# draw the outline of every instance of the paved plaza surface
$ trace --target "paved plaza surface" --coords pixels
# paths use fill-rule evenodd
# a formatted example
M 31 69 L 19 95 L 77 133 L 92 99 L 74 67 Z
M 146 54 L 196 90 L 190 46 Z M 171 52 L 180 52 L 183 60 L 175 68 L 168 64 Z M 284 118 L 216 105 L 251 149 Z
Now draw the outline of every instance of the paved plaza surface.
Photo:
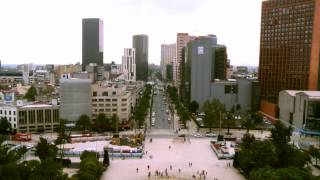
M 212 179 L 216 178 L 220 180 L 240 180 L 245 179 L 238 171 L 232 167 L 228 167 L 227 164 L 233 162 L 230 160 L 218 160 L 209 145 L 211 138 L 191 138 L 190 142 L 184 142 L 176 138 L 154 138 L 152 143 L 149 142 L 146 138 L 145 150 L 148 153 L 141 159 L 117 159 L 111 160 L 110 165 L 104 173 L 101 179 L 110 180 L 133 180 L 148 179 L 148 173 L 151 172 L 151 179 L 160 179 L 155 176 L 155 170 L 162 171 L 164 175 L 166 167 L 170 179 L 192 179 L 192 175 L 196 175 L 199 180 L 199 177 L 196 171 L 200 172 L 203 170 L 207 171 L 206 179 Z M 192 161 L 192 168 L 187 164 Z M 149 165 L 150 167 L 149 171 L 147 167 Z M 170 165 L 172 166 L 172 170 L 170 170 Z M 169 145 L 172 148 L 169 150 Z M 179 174 L 179 167 L 181 171 Z M 138 173 L 136 170 L 138 167 Z

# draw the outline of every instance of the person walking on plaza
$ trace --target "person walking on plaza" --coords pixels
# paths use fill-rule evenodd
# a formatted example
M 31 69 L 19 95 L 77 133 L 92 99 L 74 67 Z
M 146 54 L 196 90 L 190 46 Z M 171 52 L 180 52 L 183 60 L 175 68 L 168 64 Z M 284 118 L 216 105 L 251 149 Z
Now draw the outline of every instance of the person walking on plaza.
M 150 165 L 147 165 L 148 171 L 150 167 L 148 166 Z
M 169 144 L 169 149 L 170 151 L 171 147 Z
M 138 173 L 138 168 L 136 168 L 136 172 Z
M 170 170 L 172 170 L 172 165 L 170 165 Z

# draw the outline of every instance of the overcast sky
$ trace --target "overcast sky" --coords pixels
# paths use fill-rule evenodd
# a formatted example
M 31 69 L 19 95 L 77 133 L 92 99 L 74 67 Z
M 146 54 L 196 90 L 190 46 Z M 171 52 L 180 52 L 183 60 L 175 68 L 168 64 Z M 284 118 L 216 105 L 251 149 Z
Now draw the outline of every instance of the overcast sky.
M 217 35 L 219 44 L 226 44 L 229 58 L 234 65 L 257 65 L 259 58 L 259 48 L 261 5 L 261 0 L 55 0 L 51 1 L 43 0 L 0 0 L 0 58 L 3 64 L 26 63 L 33 62 L 39 64 L 64 64 L 81 62 L 82 53 L 81 48 L 82 18 L 90 18 L 94 17 L 101 18 L 104 22 L 104 63 L 115 61 L 120 64 L 124 48 L 132 46 L 132 34 L 149 34 L 149 63 L 160 64 L 160 45 L 164 43 L 175 43 L 177 32 L 186 32 L 192 35 L 202 35 L 213 34 Z

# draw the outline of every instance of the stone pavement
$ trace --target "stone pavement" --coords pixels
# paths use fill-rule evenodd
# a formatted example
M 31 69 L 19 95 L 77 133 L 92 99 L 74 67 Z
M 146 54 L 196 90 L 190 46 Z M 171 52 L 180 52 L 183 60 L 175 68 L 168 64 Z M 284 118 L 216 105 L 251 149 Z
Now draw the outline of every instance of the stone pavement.
M 227 163 L 232 163 L 231 160 L 218 160 L 209 145 L 211 139 L 207 138 L 191 138 L 191 142 L 183 142 L 175 138 L 153 138 L 153 142 L 146 141 L 145 150 L 148 153 L 141 159 L 124 159 L 126 160 L 117 159 L 111 160 L 111 164 L 104 173 L 101 179 L 112 180 L 133 180 L 148 179 L 148 172 L 151 172 L 151 179 L 160 179 L 155 176 L 156 169 L 164 174 L 167 167 L 168 176 L 172 179 L 192 179 L 193 174 L 199 178 L 197 173 L 203 170 L 207 171 L 206 179 L 212 179 L 216 178 L 220 179 L 240 180 L 245 179 L 236 169 L 227 166 Z M 192 168 L 187 164 L 192 161 Z M 149 164 L 150 169 L 146 168 Z M 170 165 L 172 166 L 172 170 L 170 170 Z M 168 149 L 170 145 L 172 149 Z M 181 170 L 179 174 L 179 169 Z

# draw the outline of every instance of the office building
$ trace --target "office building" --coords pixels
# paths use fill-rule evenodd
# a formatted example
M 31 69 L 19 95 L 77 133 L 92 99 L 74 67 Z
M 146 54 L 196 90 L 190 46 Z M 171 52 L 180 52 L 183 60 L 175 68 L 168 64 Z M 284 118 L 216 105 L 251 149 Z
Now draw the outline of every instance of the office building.
M 319 90 L 320 84 L 320 75 L 319 71 L 320 51 L 320 0 L 269 0 L 262 2 L 261 30 L 260 43 L 259 79 L 261 86 L 261 110 L 265 116 L 272 120 L 276 120 L 279 113 L 277 105 L 278 101 L 279 92 L 283 90 Z
M 161 73 L 164 80 L 167 80 L 167 68 L 166 70 L 167 65 L 172 65 L 174 60 L 175 60 L 176 56 L 176 44 L 162 44 L 161 47 L 161 68 Z
M 117 115 L 119 118 L 120 122 L 124 122 L 129 120 L 131 113 L 131 109 L 133 108 L 132 99 L 132 93 L 126 89 L 126 85 L 103 81 L 105 82 L 98 82 L 94 84 L 92 84 L 92 110 L 93 120 L 97 117 L 99 113 L 104 113 L 107 117 L 111 118 L 113 114 Z
M 173 65 L 172 64 L 168 64 L 167 63 L 166 67 L 165 71 L 166 69 L 166 73 L 165 77 L 168 82 L 174 81 L 173 80 Z
M 91 82 L 93 82 L 89 79 L 61 79 L 60 82 L 60 117 L 67 120 L 70 123 L 75 123 L 82 114 L 86 114 L 87 115 L 91 118 Z
M 59 106 L 55 104 L 48 103 L 44 104 L 43 103 L 39 104 L 34 102 L 28 103 L 19 100 L 14 104 L 0 104 L 0 117 L 6 117 L 11 125 L 12 129 L 18 132 L 53 132 L 59 125 L 60 118 L 59 117 Z
M 136 71 L 136 80 L 147 81 L 148 79 L 148 36 L 146 35 L 134 35 L 133 38 L 133 46 L 131 46 L 135 49 Z
M 83 19 L 82 22 L 82 70 L 85 71 L 87 65 L 91 64 L 89 63 L 94 63 L 98 65 L 99 66 L 103 66 L 103 22 L 101 19 L 95 18 L 89 18 L 87 19 Z
M 136 66 L 135 53 L 135 49 L 133 48 L 125 48 L 124 51 L 124 55 L 122 57 L 122 61 L 121 70 L 124 76 L 124 79 L 130 81 L 136 81 Z
M 303 134 L 310 135 L 320 135 L 320 130 L 319 126 L 320 118 L 320 91 L 302 91 L 284 90 L 279 93 L 279 99 L 278 103 L 279 107 L 279 119 L 285 124 L 289 126 L 291 125 L 293 128 Z
M 194 40 L 189 42 L 186 49 L 185 47 L 182 51 L 184 54 L 182 58 L 183 62 L 187 62 L 182 64 L 183 69 L 181 71 L 181 81 L 180 92 L 182 96 L 183 101 L 187 104 L 194 100 L 197 101 L 201 108 L 206 100 L 211 100 L 213 96 L 211 91 L 212 87 L 212 83 L 217 79 L 222 79 L 222 80 L 226 78 L 226 68 L 227 58 L 226 47 L 222 45 L 217 45 L 217 37 L 213 35 L 199 37 Z
M 177 33 L 176 50 L 176 57 L 173 62 L 173 79 L 175 87 L 179 88 L 181 84 L 180 81 L 181 80 L 180 73 L 181 69 L 181 65 L 183 58 L 182 59 L 183 54 L 182 49 L 186 47 L 188 43 L 196 38 L 196 36 L 191 36 L 187 33 Z

